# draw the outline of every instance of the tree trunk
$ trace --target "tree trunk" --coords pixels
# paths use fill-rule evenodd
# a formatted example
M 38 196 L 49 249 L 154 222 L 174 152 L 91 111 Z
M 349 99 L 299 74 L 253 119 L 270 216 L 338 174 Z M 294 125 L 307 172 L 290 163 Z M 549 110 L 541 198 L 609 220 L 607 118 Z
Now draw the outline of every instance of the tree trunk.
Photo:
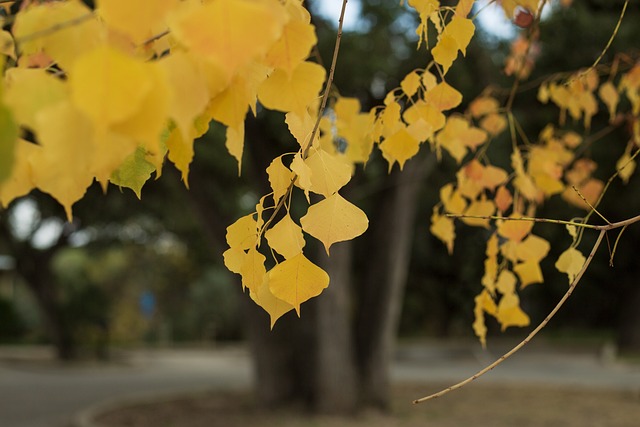
M 407 162 L 402 172 L 397 170 L 389 177 L 392 184 L 380 197 L 380 208 L 370 230 L 370 238 L 373 243 L 368 246 L 370 252 L 366 280 L 359 296 L 360 304 L 356 327 L 357 335 L 357 358 L 361 383 L 361 396 L 364 405 L 386 409 L 388 405 L 390 384 L 389 371 L 395 349 L 395 342 L 410 259 L 410 251 L 412 246 L 414 225 L 419 193 L 425 177 L 434 168 L 435 160 L 432 154 L 420 156 Z
M 630 274 L 623 292 L 620 321 L 618 331 L 618 346 L 621 351 L 640 352 L 640 287 L 637 280 L 637 274 Z

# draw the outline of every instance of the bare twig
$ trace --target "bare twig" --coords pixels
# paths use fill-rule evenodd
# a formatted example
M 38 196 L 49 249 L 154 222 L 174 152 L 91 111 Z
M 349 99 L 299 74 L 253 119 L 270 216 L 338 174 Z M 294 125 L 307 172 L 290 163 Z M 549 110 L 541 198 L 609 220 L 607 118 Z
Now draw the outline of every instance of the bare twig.
M 568 224 L 593 229 L 599 231 L 598 237 L 592 248 L 590 253 L 582 267 L 571 283 L 568 290 L 554 308 L 536 328 L 523 340 L 517 345 L 494 362 L 466 379 L 441 391 L 413 401 L 416 404 L 440 397 L 454 390 L 459 389 L 490 371 L 521 349 L 545 327 L 571 295 L 591 262 L 607 231 L 620 228 L 624 231 L 627 226 L 640 221 L 640 215 L 618 222 L 601 225 L 596 225 L 584 224 L 566 221 L 552 220 L 543 220 L 535 218 L 507 218 L 482 216 L 475 216 L 474 218 L 494 219 L 498 218 L 506 220 L 520 220 L 540 222 L 547 222 L 567 225 Z M 615 241 L 613 253 L 619 240 Z M 466 217 L 463 215 L 455 215 L 455 217 Z
M 518 351 L 534 338 L 547 324 L 559 310 L 571 295 L 593 258 L 607 230 L 601 230 L 597 239 L 589 255 L 581 269 L 574 279 L 569 288 L 562 298 L 554 308 L 540 324 L 523 340 L 517 345 L 494 362 L 470 377 L 458 383 L 438 392 L 422 398 L 414 400 L 413 403 L 416 404 L 440 397 L 448 393 L 464 386 L 485 374 L 493 369 Z

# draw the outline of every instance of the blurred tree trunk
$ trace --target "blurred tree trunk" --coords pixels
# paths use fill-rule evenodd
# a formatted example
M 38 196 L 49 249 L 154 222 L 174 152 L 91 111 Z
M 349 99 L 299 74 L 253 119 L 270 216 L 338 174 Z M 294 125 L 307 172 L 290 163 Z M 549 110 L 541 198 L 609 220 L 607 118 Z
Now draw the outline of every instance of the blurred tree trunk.
M 637 274 L 631 274 L 627 276 L 626 285 L 622 292 L 621 305 L 621 315 L 618 330 L 618 345 L 621 351 L 640 352 L 640 286 L 638 286 Z
M 370 254 L 366 272 L 366 279 L 359 295 L 359 309 L 356 327 L 357 335 L 357 353 L 362 400 L 365 405 L 385 409 L 389 402 L 390 383 L 389 370 L 392 361 L 408 271 L 419 192 L 426 177 L 435 165 L 435 157 L 431 154 L 419 156 L 407 162 L 403 171 L 394 170 L 390 178 L 391 185 L 379 197 L 379 208 L 372 220 L 369 249 Z

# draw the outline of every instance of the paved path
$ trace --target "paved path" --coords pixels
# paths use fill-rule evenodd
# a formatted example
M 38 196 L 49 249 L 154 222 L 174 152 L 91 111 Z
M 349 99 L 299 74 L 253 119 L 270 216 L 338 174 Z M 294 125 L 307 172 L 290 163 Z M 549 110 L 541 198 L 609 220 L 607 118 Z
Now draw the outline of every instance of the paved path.
M 126 359 L 126 363 L 109 365 L 61 366 L 52 362 L 41 350 L 20 354 L 14 350 L 0 349 L 0 427 L 67 427 L 75 414 L 90 406 L 110 400 L 132 396 L 176 393 L 200 389 L 233 389 L 249 387 L 251 382 L 250 357 L 243 348 L 228 348 L 201 350 L 164 350 L 131 352 Z M 507 361 L 479 381 L 486 382 L 510 382 L 629 389 L 640 392 L 640 365 L 630 365 L 605 360 L 595 351 L 568 351 L 532 346 Z M 477 345 L 466 343 L 421 343 L 401 345 L 392 370 L 395 381 L 421 381 L 454 382 L 465 378 L 492 361 L 503 348 L 494 349 L 495 354 L 480 350 Z

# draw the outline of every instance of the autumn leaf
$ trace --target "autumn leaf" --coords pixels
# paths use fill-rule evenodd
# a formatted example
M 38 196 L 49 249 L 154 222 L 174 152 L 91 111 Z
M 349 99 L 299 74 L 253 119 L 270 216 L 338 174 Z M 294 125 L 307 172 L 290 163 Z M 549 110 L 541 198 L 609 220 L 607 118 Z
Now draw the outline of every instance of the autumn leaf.
M 280 263 L 269 271 L 269 279 L 268 284 L 272 293 L 275 297 L 284 301 L 294 307 L 299 316 L 300 314 L 300 304 L 315 296 L 319 295 L 329 284 L 329 277 L 325 271 L 310 261 L 301 253 Z
M 434 209 L 431 220 L 430 232 L 445 244 L 450 255 L 452 255 L 455 238 L 455 227 L 452 219 L 438 213 L 437 209 Z
M 253 214 L 249 214 L 238 219 L 226 229 L 226 240 L 228 245 L 232 248 L 248 249 L 255 246 L 258 232 L 257 222 Z
M 446 82 L 442 82 L 431 89 L 427 91 L 424 97 L 424 102 L 431 103 L 439 110 L 444 111 L 452 109 L 458 106 L 462 101 L 462 97 L 461 93 L 447 83 Z
M 313 62 L 303 62 L 294 69 L 290 75 L 280 69 L 276 69 L 258 89 L 258 98 L 263 105 L 267 108 L 279 111 L 288 112 L 293 112 L 301 117 L 305 114 L 307 108 L 317 97 L 321 89 L 325 79 L 325 71 L 323 67 Z
M 97 47 L 102 40 L 100 25 L 90 9 L 80 1 L 74 0 L 63 2 L 46 2 L 32 5 L 17 15 L 13 28 L 13 34 L 17 42 L 18 48 L 23 58 L 43 52 L 65 70 L 70 70 L 77 58 Z M 58 31 L 46 31 L 55 26 L 62 26 Z M 64 25 L 69 22 L 76 22 L 75 25 Z M 33 37 L 33 34 L 42 34 L 38 37 Z
M 529 234 L 534 224 L 532 221 L 522 220 L 517 219 L 523 217 L 518 213 L 513 213 L 509 216 L 510 220 L 500 220 L 497 224 L 497 230 L 499 235 L 515 242 L 520 242 Z
M 420 76 L 416 71 L 412 71 L 403 78 L 400 85 L 404 93 L 409 97 L 411 97 L 416 94 L 421 84 L 421 80 Z
M 282 196 L 284 196 L 288 190 L 295 174 L 282 163 L 282 156 L 281 156 L 274 159 L 266 170 L 271 187 L 273 191 L 273 195 L 274 203 L 277 204 Z
M 119 168 L 114 171 L 110 178 L 110 182 L 118 186 L 129 188 L 133 191 L 140 200 L 142 187 L 156 169 L 154 165 L 147 161 L 145 150 L 139 146 L 138 149 L 132 154 L 121 164 Z
M 567 274 L 570 285 L 574 281 L 586 261 L 586 259 L 582 253 L 576 249 L 572 247 L 570 247 L 562 253 L 555 264 L 555 267 L 561 272 Z
M 400 130 L 387 138 L 380 144 L 380 149 L 384 157 L 389 164 L 389 172 L 396 162 L 399 164 L 401 171 L 407 160 L 408 160 L 417 154 L 419 150 L 420 142 L 409 133 L 407 129 L 400 129 Z
M 332 244 L 342 241 L 351 240 L 365 232 L 368 227 L 368 220 L 364 212 L 356 206 L 346 200 L 337 193 L 309 207 L 308 212 L 300 219 L 303 230 L 322 242 L 328 254 Z
M 282 219 L 265 233 L 265 236 L 271 248 L 280 254 L 286 259 L 289 259 L 301 253 L 305 243 L 301 227 L 295 224 L 288 212 Z
M 251 291 L 250 296 L 256 304 L 263 308 L 270 316 L 270 326 L 272 330 L 277 321 L 281 316 L 294 309 L 294 306 L 276 297 L 271 291 L 268 281 L 260 286 L 257 291 Z M 268 280 L 268 275 L 264 277 Z
M 504 331 L 507 327 L 512 326 L 524 327 L 530 325 L 530 318 L 520 307 L 519 298 L 517 294 L 513 293 L 509 293 L 504 295 L 503 295 L 499 302 L 497 307 L 496 318 L 501 325 L 501 330 Z
M 522 263 L 516 264 L 513 269 L 520 279 L 522 289 L 531 284 L 538 283 L 542 283 L 544 280 L 540 266 L 539 262 L 533 259 L 526 261 Z
M 134 2 L 127 0 L 97 0 L 97 10 L 99 14 L 111 28 L 123 33 L 130 37 L 133 43 L 139 44 L 157 34 L 166 30 L 166 17 L 169 12 L 179 4 L 179 0 L 137 0 Z
M 201 5 L 193 1 L 181 11 L 168 17 L 170 33 L 192 52 L 205 58 L 224 71 L 226 78 L 230 79 L 243 67 L 255 60 L 265 57 L 268 51 L 281 36 L 287 19 L 286 10 L 275 1 L 267 0 L 236 0 L 232 1 L 212 1 Z
M 240 269 L 240 273 L 242 278 L 242 283 L 243 289 L 246 288 L 253 292 L 257 292 L 265 280 L 266 270 L 264 264 L 265 258 L 255 247 L 251 247 L 244 258 L 243 262 Z
M 443 67 L 443 72 L 446 74 L 448 70 L 458 55 L 458 50 L 466 56 L 466 49 L 474 33 L 475 29 L 473 22 L 465 17 L 458 16 L 454 16 L 446 26 L 444 30 L 440 36 L 436 45 L 432 50 L 434 60 Z
M 309 156 L 305 159 L 305 163 L 308 167 L 311 173 L 310 177 L 311 185 L 309 188 L 312 192 L 328 197 L 335 193 L 350 181 L 352 173 L 352 168 L 350 164 L 346 163 L 339 157 L 329 154 L 324 149 L 312 149 Z
M 281 36 L 271 47 L 267 53 L 266 58 L 266 62 L 270 67 L 282 69 L 289 74 L 303 61 L 307 58 L 311 50 L 317 43 L 317 39 L 314 26 L 310 22 L 310 16 L 308 11 L 298 2 L 287 2 L 287 6 L 295 8 L 297 13 L 289 13 L 290 18 L 283 28 Z

